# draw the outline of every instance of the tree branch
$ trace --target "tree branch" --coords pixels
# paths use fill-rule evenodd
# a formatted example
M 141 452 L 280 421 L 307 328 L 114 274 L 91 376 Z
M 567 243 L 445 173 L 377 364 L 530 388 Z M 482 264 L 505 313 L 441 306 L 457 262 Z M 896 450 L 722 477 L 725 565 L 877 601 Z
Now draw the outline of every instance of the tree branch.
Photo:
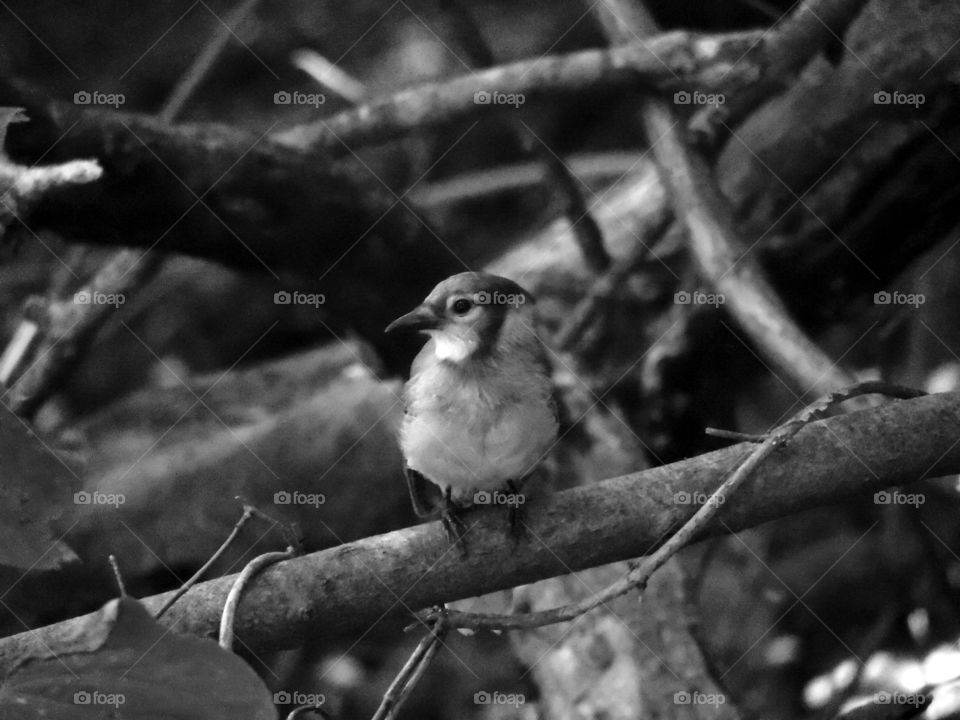
M 488 109 L 475 103 L 474 94 L 482 90 L 524 95 L 527 100 L 541 96 L 623 86 L 650 92 L 666 92 L 682 87 L 724 88 L 728 90 L 755 82 L 763 71 L 757 62 L 740 61 L 762 36 L 761 30 L 709 36 L 677 31 L 663 34 L 643 43 L 634 42 L 606 50 L 590 50 L 520 61 L 474 72 L 468 75 L 414 87 L 324 119 L 291 128 L 274 136 L 278 142 L 302 149 L 325 150 L 338 155 L 360 146 L 380 143 L 403 136 L 411 131 L 443 125 Z
M 764 271 L 746 243 L 740 241 L 731 203 L 722 193 L 705 158 L 687 142 L 684 129 L 665 100 L 653 97 L 644 102 L 640 115 L 663 181 L 669 190 L 677 218 L 686 228 L 692 253 L 703 275 L 725 298 L 725 306 L 765 357 L 803 392 L 809 391 L 822 395 L 853 383 L 853 378 L 837 366 L 801 329 L 767 280 Z M 656 24 L 644 7 L 633 0 L 602 0 L 596 7 L 612 43 L 655 32 Z M 805 27 L 815 15 L 804 5 L 791 27 Z M 793 70 L 801 60 L 793 58 L 783 66 Z
M 468 613 L 442 608 L 423 612 L 425 619 L 442 619 L 454 627 L 477 630 L 483 628 L 502 630 L 540 627 L 545 625 L 572 620 L 633 590 L 644 591 L 652 575 L 693 538 L 719 513 L 721 507 L 756 471 L 761 464 L 776 451 L 784 446 L 806 425 L 825 414 L 831 407 L 845 400 L 864 395 L 878 393 L 892 397 L 911 398 L 921 396 L 922 392 L 877 381 L 870 381 L 835 392 L 800 412 L 770 434 L 718 488 L 702 503 L 695 514 L 690 518 L 653 553 L 608 587 L 579 602 L 536 612 L 509 615 Z
M 438 521 L 407 528 L 287 561 L 269 568 L 250 586 L 237 616 L 236 631 L 243 643 L 255 651 L 298 646 L 311 636 L 361 632 L 381 618 L 641 555 L 653 551 L 674 528 L 693 514 L 695 507 L 675 502 L 676 492 L 711 494 L 756 448 L 743 444 L 694 458 L 532 500 L 526 507 L 530 541 L 513 548 L 506 532 L 506 517 L 495 508 L 477 510 L 468 515 L 470 556 L 463 561 L 451 548 Z M 754 477 L 697 537 L 738 531 L 773 519 L 895 485 L 960 472 L 960 393 L 949 393 L 892 403 L 810 424 L 764 462 Z M 200 584 L 187 593 L 161 620 L 173 629 L 202 636 L 216 632 L 225 599 L 236 578 L 235 574 Z M 0 667 L 29 646 L 79 626 L 83 617 L 0 640 Z M 170 593 L 145 599 L 147 609 L 159 609 Z

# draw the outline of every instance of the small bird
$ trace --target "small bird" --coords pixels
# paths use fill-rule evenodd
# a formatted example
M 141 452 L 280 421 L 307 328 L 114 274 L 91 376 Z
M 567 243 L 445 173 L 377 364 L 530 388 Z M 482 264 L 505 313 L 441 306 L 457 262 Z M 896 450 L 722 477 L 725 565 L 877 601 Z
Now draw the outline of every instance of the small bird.
M 463 527 L 455 512 L 477 502 L 488 502 L 492 491 L 507 489 L 516 497 L 517 486 L 537 467 L 557 439 L 558 427 L 557 410 L 544 349 L 533 328 L 532 295 L 512 280 L 491 274 L 467 272 L 449 277 L 435 287 L 420 306 L 389 324 L 385 332 L 404 329 L 423 331 L 431 337 L 412 363 L 410 379 L 404 387 L 405 414 L 400 431 L 400 446 L 405 459 L 407 480 L 416 514 L 427 516 L 414 485 L 418 475 L 438 485 L 446 502 L 442 518 L 455 543 L 462 539 Z M 511 521 L 519 505 L 511 504 Z

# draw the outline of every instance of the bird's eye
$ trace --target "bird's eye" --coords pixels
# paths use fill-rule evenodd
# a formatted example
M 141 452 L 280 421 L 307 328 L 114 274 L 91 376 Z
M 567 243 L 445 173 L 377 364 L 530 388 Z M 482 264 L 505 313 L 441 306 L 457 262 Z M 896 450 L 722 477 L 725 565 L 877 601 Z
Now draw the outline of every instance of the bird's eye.
M 464 315 L 471 309 L 472 305 L 471 301 L 464 298 L 459 298 L 452 305 L 453 312 L 458 315 Z

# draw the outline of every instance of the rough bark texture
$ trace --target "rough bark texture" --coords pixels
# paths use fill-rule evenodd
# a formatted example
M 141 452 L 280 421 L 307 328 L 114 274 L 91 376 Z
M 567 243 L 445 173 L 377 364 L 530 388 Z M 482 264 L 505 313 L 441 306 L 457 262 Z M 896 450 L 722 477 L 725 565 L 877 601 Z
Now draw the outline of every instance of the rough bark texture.
M 526 520 L 533 540 L 510 552 L 503 513 L 491 508 L 474 512 L 468 519 L 470 556 L 464 560 L 449 545 L 439 521 L 365 539 L 277 565 L 265 571 L 249 589 L 239 610 L 236 631 L 241 642 L 255 651 L 297 646 L 310 637 L 345 631 L 361 633 L 386 614 L 410 612 L 448 600 L 467 597 L 636 556 L 649 551 L 696 508 L 675 500 L 678 492 L 710 494 L 753 448 L 740 445 L 676 463 L 570 490 L 529 503 Z M 960 471 L 960 445 L 955 441 L 960 421 L 960 394 L 949 393 L 886 405 L 819 422 L 805 427 L 790 444 L 760 467 L 751 485 L 729 501 L 705 532 L 716 533 L 735 531 L 850 496 L 874 492 L 888 486 Z M 219 627 L 220 611 L 235 576 L 226 576 L 195 587 L 164 616 L 163 621 L 180 632 L 207 635 Z M 56 626 L 0 640 L 0 657 L 11 658 L 23 642 L 35 642 Z M 145 599 L 147 606 L 154 609 L 163 603 L 163 595 Z

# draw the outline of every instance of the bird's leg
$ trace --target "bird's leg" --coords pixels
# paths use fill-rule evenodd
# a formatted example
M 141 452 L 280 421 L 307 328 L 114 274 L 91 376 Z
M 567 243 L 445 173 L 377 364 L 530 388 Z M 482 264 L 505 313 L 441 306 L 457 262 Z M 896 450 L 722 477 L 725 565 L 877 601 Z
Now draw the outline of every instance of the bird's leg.
M 444 489 L 443 495 L 444 501 L 444 505 L 441 515 L 441 520 L 447 535 L 450 540 L 452 545 L 458 545 L 463 557 L 467 556 L 467 549 L 464 537 L 466 529 L 462 520 L 459 515 L 461 508 L 455 504 L 452 498 L 452 488 L 449 486 Z
M 414 513 L 420 519 L 430 518 L 435 516 L 435 511 L 430 509 L 424 504 L 422 494 L 420 488 L 417 484 L 417 479 L 424 480 L 422 474 L 414 470 L 408 466 L 405 466 L 404 473 Z
M 512 480 L 508 480 L 506 484 L 508 491 L 507 495 L 509 526 L 509 531 L 512 538 L 517 541 L 526 535 L 523 520 L 524 512 L 523 514 L 522 506 L 525 499 L 519 491 L 517 483 Z

